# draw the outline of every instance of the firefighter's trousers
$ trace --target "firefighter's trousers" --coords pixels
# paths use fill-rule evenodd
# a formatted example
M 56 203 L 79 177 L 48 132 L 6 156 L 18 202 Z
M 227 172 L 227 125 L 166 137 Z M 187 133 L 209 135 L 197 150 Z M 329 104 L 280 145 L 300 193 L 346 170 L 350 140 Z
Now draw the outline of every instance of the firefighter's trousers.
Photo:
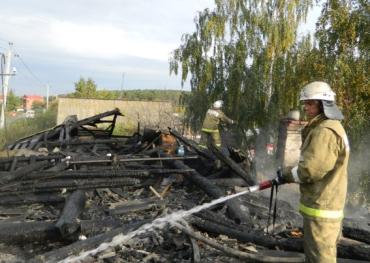
M 304 225 L 304 251 L 306 258 L 305 262 L 312 263 L 336 263 L 337 251 L 337 243 L 341 235 L 342 225 L 342 221 L 338 219 L 330 221 L 322 219 L 311 218 L 304 216 L 303 227 Z

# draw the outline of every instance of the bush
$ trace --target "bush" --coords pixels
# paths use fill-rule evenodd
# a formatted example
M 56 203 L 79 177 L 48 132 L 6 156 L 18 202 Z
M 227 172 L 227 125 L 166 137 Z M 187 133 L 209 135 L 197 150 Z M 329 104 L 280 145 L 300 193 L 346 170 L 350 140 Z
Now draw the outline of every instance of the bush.
M 44 130 L 50 129 L 56 125 L 57 108 L 57 104 L 53 103 L 48 110 L 44 113 L 37 114 L 34 118 L 30 119 L 24 118 L 18 120 L 6 126 L 6 129 L 0 130 L 0 149 L 4 148 L 7 145 L 14 142 L 19 139 L 26 137 Z

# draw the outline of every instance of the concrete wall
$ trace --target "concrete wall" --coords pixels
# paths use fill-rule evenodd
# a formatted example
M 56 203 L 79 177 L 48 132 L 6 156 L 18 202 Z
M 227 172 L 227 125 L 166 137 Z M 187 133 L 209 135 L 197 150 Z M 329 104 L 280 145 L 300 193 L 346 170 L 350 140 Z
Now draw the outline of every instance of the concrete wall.
M 284 119 L 280 121 L 279 134 L 277 149 L 277 154 L 278 164 L 283 167 L 292 167 L 297 165 L 299 160 L 301 144 L 302 144 L 301 137 L 301 131 L 307 124 L 307 122 Z
M 141 127 L 156 128 L 156 127 L 163 128 L 172 127 L 175 120 L 174 114 L 174 108 L 171 102 L 143 101 L 106 100 L 98 99 L 88 99 L 66 98 L 58 98 L 58 105 L 57 124 L 61 124 L 68 115 L 77 115 L 78 120 L 93 116 L 100 113 L 119 108 L 124 117 L 118 117 L 118 125 L 136 125 L 139 120 L 141 124 Z

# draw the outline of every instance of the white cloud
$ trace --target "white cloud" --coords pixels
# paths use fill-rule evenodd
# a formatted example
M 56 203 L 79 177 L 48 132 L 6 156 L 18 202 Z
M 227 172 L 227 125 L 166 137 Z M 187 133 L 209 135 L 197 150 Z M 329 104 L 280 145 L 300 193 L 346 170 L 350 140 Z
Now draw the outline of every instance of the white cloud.
M 77 24 L 69 22 L 54 22 L 51 26 L 51 39 L 53 44 L 62 51 L 68 52 L 77 55 L 88 57 L 111 58 L 115 58 L 118 56 L 126 55 L 159 60 L 167 61 L 170 52 L 177 45 L 146 38 L 142 33 L 131 33 L 115 27 L 111 25 L 91 25 Z
M 116 87 L 120 81 L 122 72 L 126 72 L 127 88 L 134 87 L 146 88 L 161 87 L 168 83 L 174 88 L 180 88 L 180 80 L 174 81 L 178 78 L 169 77 L 168 60 L 171 51 L 180 45 L 182 34 L 194 32 L 195 28 L 193 20 L 197 12 L 207 7 L 212 8 L 215 0 L 135 0 L 76 0 L 72 2 L 43 0 L 2 0 L 2 5 L 0 9 L 0 53 L 7 49 L 7 41 L 14 42 L 14 48 L 32 71 L 42 82 L 47 82 L 60 92 L 73 89 L 73 84 L 80 75 L 92 77 L 97 83 L 103 83 L 105 87 Z M 12 79 L 12 87 L 16 89 L 19 94 L 31 92 L 37 94 L 36 87 L 40 81 L 34 81 L 35 85 L 30 85 L 29 79 L 20 77 L 25 76 L 33 77 L 18 59 L 14 58 L 13 65 L 17 67 L 19 74 Z

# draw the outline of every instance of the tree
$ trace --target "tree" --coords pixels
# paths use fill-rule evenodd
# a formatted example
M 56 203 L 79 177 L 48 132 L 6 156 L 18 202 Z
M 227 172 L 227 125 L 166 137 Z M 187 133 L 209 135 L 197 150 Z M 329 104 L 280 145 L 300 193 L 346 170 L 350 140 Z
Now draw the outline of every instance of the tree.
M 322 67 L 325 72 L 325 76 L 337 93 L 337 100 L 339 104 L 343 109 L 346 117 L 344 124 L 348 131 L 351 139 L 352 145 L 357 145 L 364 134 L 368 134 L 368 130 L 370 127 L 370 107 L 369 103 L 370 97 L 370 85 L 368 75 L 368 70 L 370 67 L 370 38 L 368 32 L 370 25 L 370 5 L 368 1 L 358 0 L 349 1 L 339 0 L 329 0 L 324 6 L 318 24 L 316 35 L 321 52 L 321 57 L 324 58 Z
M 280 114 L 275 111 L 277 102 L 276 93 L 279 89 L 281 75 L 277 74 L 277 70 L 285 70 L 281 66 L 291 47 L 296 43 L 296 32 L 299 22 L 305 19 L 308 9 L 311 4 L 311 0 L 291 1 L 267 0 L 216 0 L 216 9 L 212 11 L 207 9 L 199 13 L 196 22 L 196 31 L 191 34 L 185 34 L 181 46 L 173 51 L 170 63 L 171 73 L 177 74 L 181 67 L 183 84 L 190 72 L 190 82 L 193 94 L 188 98 L 187 102 L 192 104 L 192 100 L 197 100 L 196 96 L 203 98 L 203 103 L 199 104 L 193 103 L 194 108 L 187 107 L 187 115 L 202 116 L 213 100 L 221 98 L 226 101 L 226 110 L 233 118 L 238 119 L 244 125 L 262 125 Z M 192 123 L 199 128 L 199 123 Z
M 17 109 L 22 103 L 22 99 L 20 97 L 16 96 L 12 90 L 10 90 L 8 94 L 7 100 L 7 104 L 6 107 L 7 111 L 13 111 Z
M 79 81 L 75 83 L 75 90 L 74 97 L 79 98 L 96 98 L 97 94 L 97 86 L 94 81 L 90 78 L 86 81 L 82 76 Z

